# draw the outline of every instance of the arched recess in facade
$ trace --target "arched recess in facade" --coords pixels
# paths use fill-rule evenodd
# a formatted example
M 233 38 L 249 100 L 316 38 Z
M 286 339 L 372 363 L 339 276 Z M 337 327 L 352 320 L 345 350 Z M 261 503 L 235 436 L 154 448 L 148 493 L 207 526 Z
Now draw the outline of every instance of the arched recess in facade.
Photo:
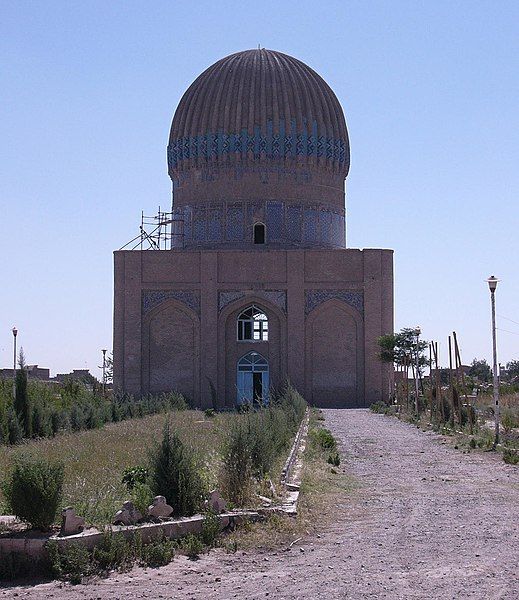
M 307 316 L 305 330 L 306 349 L 305 356 L 305 386 L 308 400 L 316 405 L 324 407 L 339 407 L 358 406 L 364 396 L 364 331 L 362 315 L 356 310 L 338 299 L 330 299 L 317 307 Z
M 143 320 L 142 346 L 142 387 L 144 391 L 151 393 L 178 391 L 190 399 L 199 398 L 200 325 L 198 315 L 182 303 L 169 299 L 160 304 L 148 313 Z
M 218 321 L 218 346 L 220 350 L 218 354 L 218 396 L 220 405 L 231 406 L 235 404 L 237 397 L 236 374 L 237 364 L 240 358 L 251 351 L 259 352 L 269 363 L 270 386 L 277 387 L 286 379 L 287 369 L 287 325 L 286 316 L 282 310 L 273 304 L 252 294 L 227 305 L 220 313 Z M 268 341 L 237 341 L 237 320 L 241 312 L 253 304 L 264 311 L 268 319 Z

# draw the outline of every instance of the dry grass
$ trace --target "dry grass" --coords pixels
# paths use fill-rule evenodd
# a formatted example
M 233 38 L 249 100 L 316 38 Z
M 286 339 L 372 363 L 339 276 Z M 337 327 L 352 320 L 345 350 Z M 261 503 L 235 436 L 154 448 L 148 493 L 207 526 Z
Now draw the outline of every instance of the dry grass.
M 245 525 L 225 538 L 224 545 L 228 550 L 259 548 L 268 550 L 292 543 L 299 538 L 314 532 L 318 532 L 325 528 L 334 518 L 338 499 L 346 494 L 351 494 L 356 487 L 355 481 L 346 471 L 342 465 L 336 469 L 326 462 L 329 453 L 321 450 L 311 441 L 313 436 L 309 435 L 307 447 L 303 456 L 303 476 L 298 506 L 298 513 L 296 518 L 283 515 L 272 515 L 264 522 Z M 310 420 L 310 430 L 321 427 L 323 423 L 318 419 L 319 411 L 313 410 Z
M 108 425 L 101 429 L 59 435 L 55 438 L 31 441 L 15 447 L 0 446 L 0 478 L 18 453 L 26 452 L 52 459 L 62 460 L 65 464 L 64 505 L 74 506 L 78 514 L 85 516 L 90 524 L 100 525 L 108 523 L 123 501 L 128 499 L 128 493 L 120 479 L 126 467 L 146 464 L 150 448 L 161 439 L 163 427 L 167 416 L 160 414 Z M 219 415 L 208 420 L 201 411 L 170 412 L 171 423 L 183 440 L 195 448 L 208 484 L 215 484 L 218 467 L 215 451 L 220 445 L 220 439 L 229 421 L 236 417 L 232 413 Z

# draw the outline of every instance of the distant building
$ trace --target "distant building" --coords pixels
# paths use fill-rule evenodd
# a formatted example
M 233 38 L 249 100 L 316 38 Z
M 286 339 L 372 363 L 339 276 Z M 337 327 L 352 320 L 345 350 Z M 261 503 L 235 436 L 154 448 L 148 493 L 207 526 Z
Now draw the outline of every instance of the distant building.
M 50 369 L 42 368 L 37 365 L 27 365 L 26 367 L 28 379 L 32 380 L 49 381 L 50 379 Z M 13 368 L 8 369 L 0 369 L 0 377 L 6 379 L 13 378 Z
M 37 365 L 27 365 L 26 369 L 29 380 L 34 380 L 58 383 L 63 383 L 68 380 L 81 381 L 85 383 L 93 383 L 95 377 L 90 373 L 88 369 L 75 369 L 70 373 L 66 373 L 58 374 L 53 377 L 50 377 L 50 369 L 46 368 L 42 368 Z M 5 368 L 0 370 L 0 378 L 5 379 L 13 379 L 13 368 Z

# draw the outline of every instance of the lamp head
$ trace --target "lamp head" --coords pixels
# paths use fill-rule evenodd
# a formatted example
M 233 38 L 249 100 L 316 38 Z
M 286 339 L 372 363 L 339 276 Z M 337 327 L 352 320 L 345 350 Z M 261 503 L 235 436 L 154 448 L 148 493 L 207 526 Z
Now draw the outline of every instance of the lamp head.
M 16 338 L 18 331 L 16 327 L 13 327 L 12 330 L 13 336 Z
M 497 284 L 499 280 L 493 275 L 487 279 L 487 282 L 491 293 L 494 293 L 497 287 Z

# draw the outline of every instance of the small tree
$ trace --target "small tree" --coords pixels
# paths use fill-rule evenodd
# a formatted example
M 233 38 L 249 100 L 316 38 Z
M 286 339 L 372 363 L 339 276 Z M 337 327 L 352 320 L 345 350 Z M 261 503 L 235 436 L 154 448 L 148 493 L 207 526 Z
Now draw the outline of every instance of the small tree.
M 485 359 L 478 359 L 474 358 L 468 371 L 468 375 L 476 379 L 481 382 L 490 382 L 492 378 L 492 371 L 489 365 Z
M 62 492 L 64 476 L 64 467 L 63 463 L 28 457 L 18 457 L 11 472 L 2 484 L 2 490 L 11 513 L 28 523 L 34 528 L 48 530 L 53 523 L 62 498 Z
M 515 360 L 511 361 L 506 364 L 506 369 L 508 370 L 510 381 L 514 380 L 515 378 L 519 378 L 519 360 Z
M 165 496 L 168 502 L 173 508 L 173 515 L 178 516 L 191 516 L 200 509 L 203 496 L 203 483 L 196 465 L 193 453 L 189 447 L 185 446 L 176 433 L 171 430 L 168 421 L 164 428 L 162 441 L 150 455 L 150 486 L 154 494 Z
M 27 373 L 25 359 L 22 348 L 19 355 L 19 368 L 16 374 L 15 387 L 15 394 L 14 407 L 20 423 L 23 429 L 24 435 L 26 437 L 32 437 L 32 411 L 27 386 Z

